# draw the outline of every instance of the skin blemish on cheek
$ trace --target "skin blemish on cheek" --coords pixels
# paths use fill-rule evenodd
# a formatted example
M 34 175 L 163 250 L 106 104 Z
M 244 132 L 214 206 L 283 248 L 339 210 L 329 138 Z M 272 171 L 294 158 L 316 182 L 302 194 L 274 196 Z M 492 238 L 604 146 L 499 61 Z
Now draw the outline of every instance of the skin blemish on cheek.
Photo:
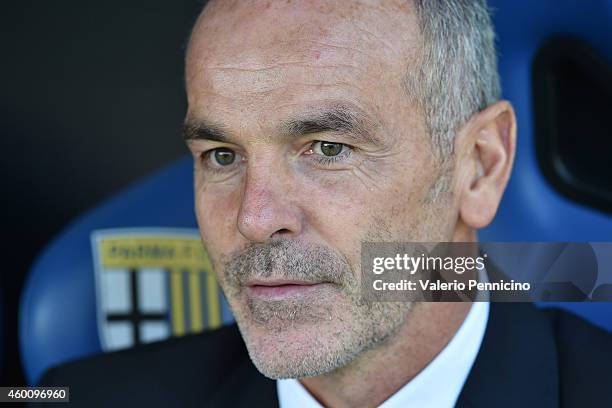
M 321 52 L 319 51 L 313 51 L 313 56 L 315 60 L 319 60 L 321 55 Z

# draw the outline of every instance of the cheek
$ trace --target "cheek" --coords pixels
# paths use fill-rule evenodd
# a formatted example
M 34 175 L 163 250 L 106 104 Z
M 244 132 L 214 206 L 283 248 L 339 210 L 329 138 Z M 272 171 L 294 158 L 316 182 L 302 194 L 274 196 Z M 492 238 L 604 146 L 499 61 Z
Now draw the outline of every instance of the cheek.
M 378 207 L 381 202 L 379 195 L 369 191 L 357 180 L 348 180 L 325 183 L 309 186 L 307 196 L 301 201 L 307 203 L 301 207 L 308 222 L 308 227 L 313 231 L 315 236 L 321 239 L 344 256 L 354 265 L 359 256 L 361 243 L 367 233 L 372 221 L 372 217 L 380 211 Z
M 213 189 L 197 190 L 195 200 L 195 211 L 198 224 L 202 238 L 210 257 L 218 259 L 221 254 L 228 253 L 234 250 L 236 235 L 236 224 L 239 202 L 239 198 L 237 193 L 226 191 L 213 191 Z
M 428 207 L 423 203 L 428 191 L 429 178 L 415 176 L 413 172 L 398 172 L 384 180 L 377 180 L 376 187 L 371 189 L 367 188 L 357 181 L 344 183 L 340 182 L 310 190 L 308 197 L 307 216 L 312 227 L 322 238 L 345 255 L 352 258 L 354 262 L 358 261 L 361 243 L 368 240 L 375 241 L 408 240 L 423 236 L 422 228 L 428 219 L 427 215 Z

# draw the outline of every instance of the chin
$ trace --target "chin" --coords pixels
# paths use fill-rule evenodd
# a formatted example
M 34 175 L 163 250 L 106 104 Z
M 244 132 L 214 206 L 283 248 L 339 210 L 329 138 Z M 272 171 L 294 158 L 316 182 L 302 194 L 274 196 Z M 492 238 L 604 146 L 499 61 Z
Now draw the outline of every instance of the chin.
M 287 324 L 283 322 L 272 321 L 265 325 L 250 325 L 246 328 L 240 328 L 251 359 L 259 371 L 264 375 L 272 379 L 309 377 L 324 374 L 349 363 L 358 352 L 353 347 L 347 348 L 351 342 L 339 334 L 342 329 L 334 327 L 329 321 Z
M 382 302 L 365 305 L 359 304 L 355 298 L 347 295 L 330 286 L 320 288 L 308 294 L 272 300 L 253 297 L 246 294 L 230 300 L 235 317 L 253 363 L 262 374 L 272 379 L 310 377 L 325 374 L 348 364 L 365 351 L 377 346 L 394 333 L 404 321 L 408 308 L 406 304 L 403 308 L 397 304 Z

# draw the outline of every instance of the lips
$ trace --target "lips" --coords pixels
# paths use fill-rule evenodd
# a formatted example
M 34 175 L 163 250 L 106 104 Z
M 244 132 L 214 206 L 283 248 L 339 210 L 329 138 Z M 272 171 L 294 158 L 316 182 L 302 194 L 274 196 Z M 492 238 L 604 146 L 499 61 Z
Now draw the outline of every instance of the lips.
M 324 283 L 318 282 L 311 282 L 295 280 L 276 280 L 272 281 L 254 280 L 247 283 L 247 286 L 249 293 L 252 297 L 269 300 L 278 300 L 280 299 L 306 295 L 319 287 Z

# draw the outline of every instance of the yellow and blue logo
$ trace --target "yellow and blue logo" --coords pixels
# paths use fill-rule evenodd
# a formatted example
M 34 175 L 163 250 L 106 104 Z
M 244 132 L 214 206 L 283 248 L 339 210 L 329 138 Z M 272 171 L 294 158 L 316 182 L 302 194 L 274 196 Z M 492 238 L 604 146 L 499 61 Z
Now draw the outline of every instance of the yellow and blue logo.
M 178 336 L 216 328 L 232 319 L 218 285 L 209 260 L 204 250 L 197 230 L 185 229 L 143 228 L 130 229 L 97 230 L 92 233 L 92 241 L 95 269 L 97 315 L 100 340 L 104 351 L 111 351 L 162 340 L 172 336 Z

